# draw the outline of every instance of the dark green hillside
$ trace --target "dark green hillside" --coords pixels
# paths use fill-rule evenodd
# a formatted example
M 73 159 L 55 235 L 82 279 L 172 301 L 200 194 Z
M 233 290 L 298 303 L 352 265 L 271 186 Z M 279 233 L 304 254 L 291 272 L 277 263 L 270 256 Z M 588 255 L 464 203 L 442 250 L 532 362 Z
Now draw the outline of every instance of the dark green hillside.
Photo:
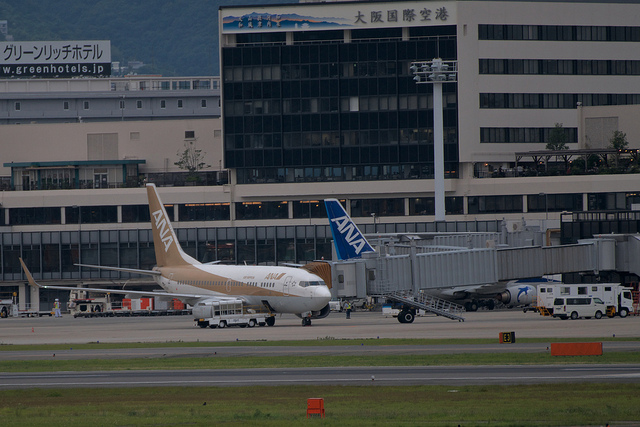
M 218 48 L 218 6 L 224 5 L 296 3 L 291 0 L 125 0 L 47 0 L 0 0 L 0 20 L 7 20 L 9 32 L 15 41 L 46 40 L 111 40 L 112 60 L 126 64 L 130 61 L 141 61 L 148 65 L 137 72 L 161 74 L 167 76 L 188 76 L 219 75 Z

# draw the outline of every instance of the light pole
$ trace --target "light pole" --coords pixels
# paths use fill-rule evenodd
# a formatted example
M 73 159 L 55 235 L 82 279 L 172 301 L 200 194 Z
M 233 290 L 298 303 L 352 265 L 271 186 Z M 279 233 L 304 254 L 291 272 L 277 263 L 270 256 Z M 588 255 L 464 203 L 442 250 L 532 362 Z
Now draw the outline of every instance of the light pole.
M 434 173 L 435 221 L 445 221 L 445 202 L 444 179 L 444 146 L 443 113 L 442 86 L 444 82 L 457 80 L 457 61 L 443 61 L 439 57 L 430 61 L 412 62 L 410 69 L 414 75 L 414 79 L 417 84 L 433 84 L 434 136 Z
M 77 211 L 77 215 L 78 233 L 78 262 L 81 262 L 80 254 L 81 252 L 81 207 L 78 205 L 73 205 L 72 208 Z
M 539 193 L 539 197 L 544 197 L 545 209 L 545 228 L 546 226 L 546 221 L 548 221 L 548 202 L 547 193 Z

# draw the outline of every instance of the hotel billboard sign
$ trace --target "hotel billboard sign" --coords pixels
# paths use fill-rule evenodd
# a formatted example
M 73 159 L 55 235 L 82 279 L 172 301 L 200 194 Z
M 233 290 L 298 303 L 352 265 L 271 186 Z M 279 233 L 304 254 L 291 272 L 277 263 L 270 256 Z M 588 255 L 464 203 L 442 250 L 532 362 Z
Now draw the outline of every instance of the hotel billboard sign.
M 409 2 L 377 3 L 372 2 L 307 4 L 293 4 L 273 6 L 231 7 L 220 7 L 222 34 L 278 31 L 300 31 L 379 28 L 442 25 L 456 25 L 456 3 L 449 1 L 436 2 L 428 1 Z
M 0 42 L 0 78 L 40 77 L 107 76 L 111 76 L 111 58 L 110 41 L 41 41 L 19 42 Z

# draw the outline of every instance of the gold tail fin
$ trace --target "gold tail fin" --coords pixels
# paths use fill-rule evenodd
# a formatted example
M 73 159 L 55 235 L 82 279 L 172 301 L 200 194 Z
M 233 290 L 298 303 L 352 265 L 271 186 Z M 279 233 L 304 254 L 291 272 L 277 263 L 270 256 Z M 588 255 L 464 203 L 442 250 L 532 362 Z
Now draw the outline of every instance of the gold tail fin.
M 20 256 L 19 260 L 22 266 L 24 272 L 29 284 L 35 288 L 39 288 L 40 286 L 33 278 L 29 270 Z
M 156 260 L 157 267 L 200 264 L 198 261 L 185 253 L 180 246 L 176 235 L 173 229 L 166 211 L 159 197 L 155 184 L 146 184 L 149 205 Z

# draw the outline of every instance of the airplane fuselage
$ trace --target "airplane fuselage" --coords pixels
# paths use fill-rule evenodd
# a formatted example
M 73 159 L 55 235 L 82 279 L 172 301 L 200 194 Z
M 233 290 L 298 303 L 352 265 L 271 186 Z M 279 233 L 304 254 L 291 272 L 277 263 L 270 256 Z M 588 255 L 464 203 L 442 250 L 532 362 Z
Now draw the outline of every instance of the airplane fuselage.
M 180 294 L 192 294 L 204 297 L 209 295 L 213 298 L 222 297 L 243 299 L 247 305 L 268 307 L 279 313 L 299 313 L 322 310 L 332 298 L 328 287 L 315 275 L 304 270 L 290 267 L 262 266 L 197 265 L 196 265 L 187 266 L 157 267 L 155 269 L 163 274 L 156 277 L 157 283 L 168 292 Z

